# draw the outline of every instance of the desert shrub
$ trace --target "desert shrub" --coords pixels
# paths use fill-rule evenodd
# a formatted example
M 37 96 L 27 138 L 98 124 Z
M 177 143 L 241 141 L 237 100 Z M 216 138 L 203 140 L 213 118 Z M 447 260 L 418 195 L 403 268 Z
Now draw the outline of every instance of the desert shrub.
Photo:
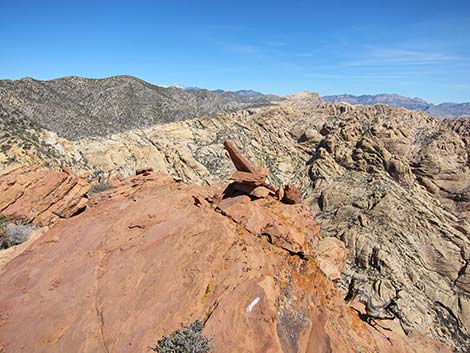
M 205 353 L 210 352 L 212 348 L 210 343 L 211 339 L 207 338 L 202 335 L 202 329 L 204 328 L 204 324 L 197 320 L 189 326 L 184 326 L 180 329 L 175 331 L 168 336 L 164 336 L 152 350 L 159 353 Z
M 0 213 L 0 234 L 2 234 L 4 230 L 6 225 L 9 221 L 9 218 L 6 216 Z
M 20 221 L 12 222 L 5 216 L 0 214 L 0 249 L 5 249 L 22 243 L 27 240 L 34 229 L 34 226 L 30 224 L 25 224 Z
M 110 184 L 105 182 L 99 182 L 101 183 L 97 183 L 91 186 L 91 188 L 89 192 L 89 194 L 99 193 L 110 189 L 114 187 Z

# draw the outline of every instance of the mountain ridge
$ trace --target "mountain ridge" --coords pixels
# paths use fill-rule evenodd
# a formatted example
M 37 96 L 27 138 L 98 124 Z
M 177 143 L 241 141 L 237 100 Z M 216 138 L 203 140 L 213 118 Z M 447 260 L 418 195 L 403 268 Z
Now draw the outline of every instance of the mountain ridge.
M 0 106 L 10 112 L 19 111 L 33 121 L 65 138 L 72 139 L 100 135 L 108 135 L 136 128 L 140 128 L 160 123 L 177 121 L 206 115 L 210 116 L 215 114 L 271 104 L 271 99 L 264 96 L 249 97 L 230 92 L 219 94 L 204 90 L 187 91 L 181 88 L 157 86 L 135 77 L 123 75 L 100 79 L 71 76 L 44 81 L 27 78 L 19 80 L 0 80 Z
M 72 140 L 84 137 L 111 135 L 137 128 L 143 128 L 157 124 L 172 122 L 205 116 L 214 116 L 221 113 L 235 112 L 240 110 L 278 104 L 288 98 L 246 89 L 236 91 L 210 90 L 194 87 L 162 86 L 153 84 L 129 75 L 119 75 L 106 78 L 87 78 L 76 76 L 69 76 L 45 80 L 39 80 L 28 77 L 17 80 L 0 80 L 0 106 L 12 116 L 16 110 L 27 117 L 34 123 L 56 133 L 60 136 Z M 334 96 L 325 96 L 311 99 L 329 102 L 345 102 L 351 104 L 363 104 L 368 105 L 383 104 L 421 111 L 438 118 L 455 118 L 461 116 L 470 115 L 470 103 L 443 103 L 434 105 L 418 97 L 410 98 L 394 94 L 365 95 L 359 96 L 345 94 Z
M 326 101 L 326 102 L 335 103 L 343 102 L 355 105 L 361 104 L 366 105 L 385 104 L 398 107 L 403 107 L 412 110 L 419 110 L 427 113 L 433 116 L 443 118 L 453 118 L 470 115 L 470 103 L 466 102 L 462 103 L 458 103 L 446 102 L 438 104 L 434 104 L 418 97 L 411 98 L 397 94 L 393 94 L 381 93 L 383 94 L 369 95 L 361 95 L 357 96 L 349 94 L 332 95 L 322 96 L 322 99 Z

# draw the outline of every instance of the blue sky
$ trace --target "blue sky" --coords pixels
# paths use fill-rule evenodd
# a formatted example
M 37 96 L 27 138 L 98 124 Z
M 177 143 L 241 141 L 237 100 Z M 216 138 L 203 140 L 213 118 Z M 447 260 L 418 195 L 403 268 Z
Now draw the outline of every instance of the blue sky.
M 322 95 L 346 93 L 357 94 L 396 93 L 408 96 L 418 96 L 435 103 L 446 101 L 462 102 L 470 100 L 470 0 L 388 1 L 294 1 L 195 1 L 178 0 L 158 1 L 46 1 L 0 0 L 0 79 L 17 79 L 28 76 L 43 79 L 74 75 L 90 77 L 104 77 L 122 74 L 134 75 L 155 84 L 167 85 L 178 84 L 214 89 L 253 89 L 268 93 L 287 94 L 303 90 L 319 91 Z

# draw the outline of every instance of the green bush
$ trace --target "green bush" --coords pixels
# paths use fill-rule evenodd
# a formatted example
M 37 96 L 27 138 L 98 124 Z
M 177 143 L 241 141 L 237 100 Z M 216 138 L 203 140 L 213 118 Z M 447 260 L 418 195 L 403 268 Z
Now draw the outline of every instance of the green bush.
M 156 347 L 151 349 L 154 351 L 160 353 L 205 353 L 210 352 L 212 348 L 210 343 L 211 339 L 207 338 L 202 335 L 202 329 L 204 328 L 204 324 L 197 320 L 189 326 L 183 326 L 182 329 L 175 331 L 168 336 L 164 336 L 161 340 L 159 340 Z

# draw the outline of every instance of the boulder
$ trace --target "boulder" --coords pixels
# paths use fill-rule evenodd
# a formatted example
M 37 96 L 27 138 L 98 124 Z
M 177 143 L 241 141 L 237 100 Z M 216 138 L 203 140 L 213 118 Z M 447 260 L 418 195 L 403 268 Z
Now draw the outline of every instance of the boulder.
M 299 140 L 299 142 L 307 142 L 314 143 L 314 144 L 318 143 L 323 139 L 323 135 L 320 134 L 315 128 L 309 127 L 304 131 Z
M 69 171 L 63 172 L 30 167 L 31 168 L 19 168 L 0 176 L 0 212 L 12 219 L 20 220 L 27 223 L 32 223 L 43 226 L 48 226 L 55 223 L 60 219 L 69 218 L 85 209 L 88 201 L 87 194 L 90 188 L 88 183 L 85 179 L 78 177 Z
M 297 188 L 293 185 L 288 184 L 284 188 L 284 195 L 282 199 L 282 202 L 289 204 L 295 204 L 302 203 L 302 199 L 300 194 Z

